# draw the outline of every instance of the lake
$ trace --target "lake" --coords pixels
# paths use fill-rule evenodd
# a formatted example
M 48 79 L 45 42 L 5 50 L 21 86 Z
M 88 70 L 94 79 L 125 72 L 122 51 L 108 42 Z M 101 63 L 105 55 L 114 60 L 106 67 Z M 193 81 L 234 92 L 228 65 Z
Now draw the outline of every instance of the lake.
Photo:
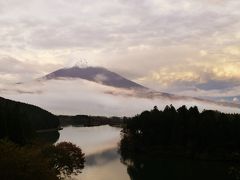
M 72 178 L 82 180 L 130 180 L 127 171 L 127 167 L 123 164 L 122 164 L 120 160 L 120 156 L 118 152 L 118 143 L 120 139 L 120 130 L 122 129 L 108 126 L 83 127 L 75 127 L 69 126 L 60 131 L 60 136 L 57 142 L 65 141 L 69 141 L 76 144 L 82 149 L 86 156 L 86 160 L 85 167 L 80 175 Z
M 120 154 L 118 152 L 118 144 L 121 138 L 120 134 L 121 128 L 106 126 L 84 127 L 76 127 L 68 126 L 70 127 L 65 127 L 60 131 L 60 136 L 57 142 L 65 141 L 69 141 L 81 147 L 86 156 L 86 160 L 85 167 L 80 175 L 72 177 L 74 178 L 72 179 L 81 180 L 146 180 L 150 179 L 173 180 L 210 180 L 214 179 L 223 180 L 231 180 L 231 179 L 227 171 L 231 164 L 218 162 L 209 162 L 193 160 L 180 159 L 158 158 L 144 162 L 139 162 L 139 165 L 134 166 L 127 166 L 122 163 Z

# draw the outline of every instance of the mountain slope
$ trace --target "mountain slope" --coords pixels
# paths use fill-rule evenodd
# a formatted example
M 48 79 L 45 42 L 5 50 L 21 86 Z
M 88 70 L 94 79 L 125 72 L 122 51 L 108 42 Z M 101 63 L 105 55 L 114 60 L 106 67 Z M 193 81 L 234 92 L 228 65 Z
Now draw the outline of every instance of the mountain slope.
M 222 106 L 239 108 L 240 106 L 240 105 L 235 103 L 229 102 L 223 102 L 206 99 L 194 97 L 184 96 L 166 93 L 153 90 L 150 89 L 134 82 L 125 78 L 118 74 L 108 70 L 108 69 L 100 67 L 83 67 L 73 66 L 75 67 L 67 68 L 63 68 L 55 71 L 39 79 L 41 80 L 64 79 L 74 78 L 77 79 L 77 78 L 86 80 L 98 83 L 99 84 L 110 86 L 116 88 L 120 88 L 137 90 L 134 94 L 130 94 L 131 96 L 135 96 L 140 98 L 159 99 L 167 99 L 172 101 L 174 100 L 178 100 L 197 101 L 195 102 L 214 104 Z M 119 95 L 119 92 L 107 92 L 113 95 Z
M 59 121 L 57 117 L 49 112 L 38 107 L 33 105 L 23 103 L 10 100 L 0 97 L 0 139 L 6 137 L 17 143 L 24 143 L 27 139 L 31 139 L 33 134 L 37 130 L 44 129 L 57 128 L 59 125 Z
M 79 78 L 91 81 L 105 85 L 114 87 L 118 88 L 135 89 L 144 89 L 146 90 L 147 88 L 134 82 L 127 79 L 118 74 L 101 67 L 85 67 L 81 68 L 77 66 L 76 66 L 69 68 L 65 68 L 57 70 L 43 77 L 43 79 L 49 80 L 53 79 L 66 78 Z

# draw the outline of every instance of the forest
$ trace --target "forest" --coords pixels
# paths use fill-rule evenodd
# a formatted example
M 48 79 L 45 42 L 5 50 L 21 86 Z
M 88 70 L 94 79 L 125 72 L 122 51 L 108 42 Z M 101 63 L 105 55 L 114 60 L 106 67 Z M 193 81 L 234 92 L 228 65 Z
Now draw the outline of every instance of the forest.
M 183 168 L 195 170 L 190 167 L 186 168 L 188 165 L 187 161 L 193 161 L 198 162 L 202 161 L 223 162 L 231 163 L 222 171 L 220 179 L 229 179 L 229 172 L 239 177 L 239 170 L 238 165 L 240 161 L 240 114 L 228 114 L 212 110 L 203 110 L 201 113 L 196 106 L 188 109 L 185 105 L 177 109 L 172 105 L 164 107 L 165 109 L 161 111 L 155 106 L 152 110 L 142 112 L 142 113 L 130 118 L 124 118 L 124 127 L 122 131 L 122 136 L 119 148 L 120 153 L 122 158 L 122 162 L 128 166 L 128 172 L 133 179 L 142 179 L 152 177 L 164 178 L 165 171 L 164 170 L 167 165 L 163 159 L 169 158 L 174 159 L 174 163 L 179 158 L 184 160 L 178 161 L 183 164 L 176 165 L 176 170 L 180 174 L 170 174 L 188 179 L 194 178 L 182 175 L 183 173 L 190 174 L 185 172 Z M 175 166 L 173 163 L 168 166 L 174 170 Z M 211 176 L 211 172 L 204 172 L 210 176 Z M 200 174 L 199 179 L 203 178 Z M 198 177 L 194 176 L 195 180 Z M 160 173 L 160 169 L 163 171 Z M 157 167 L 162 167 L 158 169 Z
M 122 125 L 123 123 L 123 119 L 119 117 L 111 117 L 99 116 L 81 115 L 70 116 L 62 115 L 58 116 L 58 117 L 60 121 L 60 125 L 63 127 L 68 126 L 83 126 L 87 127 L 92 126 L 97 126 L 104 125 L 117 126 L 117 127 Z
M 227 114 L 211 110 L 203 110 L 201 113 L 196 106 L 188 109 L 185 105 L 176 110 L 172 105 L 164 107 L 166 108 L 161 112 L 156 106 L 150 111 L 145 111 L 140 114 L 133 117 L 124 119 L 125 125 L 122 131 L 123 140 L 122 143 L 123 145 L 131 140 L 141 143 L 140 151 L 144 153 L 148 151 L 148 148 L 157 148 L 164 149 L 175 152 L 181 152 L 193 158 L 222 158 L 227 159 L 235 158 L 240 149 L 240 114 Z
M 58 117 L 36 106 L 5 99 L 0 97 L 0 172 L 0 179 L 7 180 L 14 180 L 18 179 L 25 180 L 39 179 L 50 180 L 61 179 L 69 177 L 73 174 L 77 174 L 81 173 L 84 167 L 85 155 L 82 151 L 81 148 L 70 142 L 62 142 L 54 144 L 59 135 L 58 131 L 59 123 Z M 46 139 L 42 135 L 41 139 L 37 130 L 45 130 L 50 129 L 54 131 L 45 133 Z M 50 137 L 50 141 L 46 140 Z M 39 176 L 35 175 L 39 174 Z
M 47 111 L 40 108 L 36 106 L 19 102 L 17 102 L 0 97 L 0 139 L 3 138 L 7 138 L 14 142 L 19 144 L 23 144 L 25 143 L 34 137 L 37 130 L 48 129 L 57 129 L 59 125 L 59 119 L 54 115 Z

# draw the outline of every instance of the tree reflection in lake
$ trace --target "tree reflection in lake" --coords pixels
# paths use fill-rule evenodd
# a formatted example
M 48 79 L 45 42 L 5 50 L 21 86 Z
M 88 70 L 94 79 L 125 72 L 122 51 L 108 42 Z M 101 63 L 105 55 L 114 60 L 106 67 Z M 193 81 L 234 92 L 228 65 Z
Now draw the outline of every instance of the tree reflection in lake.
M 222 180 L 233 180 L 229 173 L 229 168 L 232 164 L 224 162 L 210 161 L 205 161 L 182 158 L 178 156 L 172 156 L 168 153 L 164 154 L 160 149 L 151 149 L 151 147 L 147 147 L 142 145 L 141 140 L 126 134 L 122 136 L 119 149 L 121 156 L 121 162 L 127 166 L 127 171 L 129 175 L 131 180 L 161 179 L 166 180 L 211 180 L 215 179 Z
M 193 180 L 191 179 L 198 180 L 210 180 L 214 179 L 223 180 L 229 180 L 234 179 L 229 176 L 228 171 L 229 166 L 226 164 L 214 162 L 195 161 L 191 160 L 181 159 L 166 158 L 156 157 L 149 157 L 145 155 L 140 155 L 143 157 L 133 157 L 133 159 L 128 159 L 122 162 L 127 165 L 127 170 L 129 175 L 132 180 L 160 179 L 169 180 Z
M 42 138 L 46 138 L 53 143 L 58 139 L 58 142 L 65 141 L 69 141 L 74 143 L 81 147 L 86 155 L 86 161 L 84 171 L 78 176 L 74 177 L 74 179 L 81 180 L 130 180 L 128 179 L 137 180 L 155 179 L 172 180 L 204 180 L 210 180 L 214 179 L 223 180 L 231 180 L 228 173 L 229 164 L 225 163 L 200 161 L 194 160 L 177 158 L 162 156 L 155 152 L 147 153 L 141 153 L 141 142 L 134 141 L 128 136 L 123 136 L 120 145 L 120 153 L 119 155 L 117 145 L 120 139 L 120 128 L 116 128 L 107 126 L 99 126 L 97 127 L 66 127 L 61 131 L 59 131 L 60 135 L 56 132 L 45 133 L 41 134 Z M 120 162 L 120 158 L 123 163 Z

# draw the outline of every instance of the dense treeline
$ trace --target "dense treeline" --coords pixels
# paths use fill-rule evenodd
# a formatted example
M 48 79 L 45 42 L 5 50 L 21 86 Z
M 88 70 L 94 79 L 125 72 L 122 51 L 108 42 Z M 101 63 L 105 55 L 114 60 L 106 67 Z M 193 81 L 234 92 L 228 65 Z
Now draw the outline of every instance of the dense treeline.
M 68 125 L 77 126 L 97 126 L 104 125 L 117 126 L 121 126 L 123 122 L 123 119 L 119 117 L 113 117 L 95 116 L 84 115 L 68 116 L 60 115 L 59 117 L 58 115 L 60 122 L 61 126 L 70 126 Z
M 138 115 L 132 118 L 125 119 L 126 125 L 122 132 L 123 132 L 123 137 L 121 142 L 123 153 L 126 149 L 130 152 L 135 149 L 142 152 L 146 152 L 150 149 L 158 149 L 161 151 L 168 151 L 187 155 L 196 158 L 223 158 L 227 159 L 236 158 L 240 149 L 240 114 L 227 114 L 211 110 L 205 110 L 200 113 L 197 107 L 190 107 L 188 110 L 185 105 L 176 110 L 172 105 L 170 106 L 166 106 L 163 111 L 159 111 L 157 107 L 150 111 L 145 111 Z
M 231 166 L 231 171 L 234 176 L 239 177 L 238 163 L 240 162 L 240 114 L 227 114 L 211 110 L 205 110 L 200 113 L 197 107 L 190 107 L 189 109 L 185 106 L 176 109 L 171 105 L 166 107 L 162 112 L 156 107 L 150 111 L 145 111 L 131 118 L 124 118 L 125 125 L 122 131 L 122 138 L 120 144 L 120 151 L 122 162 L 128 166 L 128 173 L 132 179 L 140 180 L 143 179 L 188 179 L 220 179 L 222 180 L 234 178 L 228 173 Z M 209 160 L 201 162 L 198 160 Z M 202 173 L 196 176 L 200 172 Z
M 36 106 L 8 100 L 0 97 L 0 172 L 0 177 L 4 180 L 13 180 L 17 179 L 26 180 L 34 179 L 43 180 L 41 179 L 48 180 L 62 179 L 66 177 L 69 177 L 73 174 L 78 175 L 84 167 L 85 156 L 80 147 L 77 146 L 69 142 L 62 142 L 52 145 L 59 136 L 57 129 L 59 125 L 59 121 L 56 116 Z M 36 135 L 36 130 L 41 130 L 42 133 Z M 49 130 L 49 129 L 54 131 L 45 132 L 44 130 Z M 50 138 L 49 143 L 45 140 Z M 47 138 L 43 137 L 47 135 Z
M 59 125 L 59 121 L 57 117 L 47 111 L 35 106 L 23 103 L 13 101 L 5 99 L 1 97 L 0 98 L 0 139 L 3 138 L 8 138 L 13 141 L 17 143 L 23 144 L 24 143 L 29 139 L 33 137 L 36 130 L 45 129 L 57 128 Z

